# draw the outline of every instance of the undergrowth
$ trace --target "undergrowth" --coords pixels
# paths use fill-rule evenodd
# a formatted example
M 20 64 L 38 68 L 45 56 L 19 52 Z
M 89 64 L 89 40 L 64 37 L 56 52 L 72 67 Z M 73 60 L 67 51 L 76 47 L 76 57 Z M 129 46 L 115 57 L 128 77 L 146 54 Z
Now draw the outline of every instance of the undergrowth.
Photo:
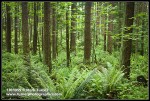
M 148 66 L 147 61 L 148 63 L 148 57 L 141 56 L 139 55 L 133 54 L 131 58 L 131 79 L 130 81 L 123 78 L 123 74 L 121 70 L 117 67 L 119 67 L 119 58 L 117 58 L 117 55 L 119 55 L 119 52 L 114 53 L 111 55 L 103 51 L 97 52 L 99 63 L 97 64 L 93 64 L 88 66 L 84 65 L 82 61 L 83 61 L 82 56 L 82 52 L 79 51 L 79 52 L 75 54 L 77 55 L 73 54 L 71 56 L 73 60 L 70 65 L 70 67 L 66 67 L 66 63 L 64 55 L 66 53 L 61 53 L 56 61 L 53 61 L 53 65 L 52 74 L 48 73 L 48 67 L 43 64 L 40 60 L 38 56 L 39 55 L 31 56 L 31 59 L 30 57 L 31 64 L 30 68 L 31 72 L 31 82 L 29 82 L 27 73 L 25 72 L 27 71 L 24 65 L 23 66 L 24 62 L 21 55 L 13 54 L 5 52 L 3 52 L 2 57 L 2 98 L 5 99 L 14 99 L 12 98 L 19 99 L 112 99 L 110 98 L 117 99 L 148 99 L 148 87 L 144 88 L 145 87 L 137 85 L 133 82 L 136 82 L 136 77 L 141 74 L 148 78 Z M 8 88 L 33 89 L 48 89 L 48 93 L 52 94 L 53 93 L 57 93 L 61 95 L 49 96 L 6 96 L 7 90 Z

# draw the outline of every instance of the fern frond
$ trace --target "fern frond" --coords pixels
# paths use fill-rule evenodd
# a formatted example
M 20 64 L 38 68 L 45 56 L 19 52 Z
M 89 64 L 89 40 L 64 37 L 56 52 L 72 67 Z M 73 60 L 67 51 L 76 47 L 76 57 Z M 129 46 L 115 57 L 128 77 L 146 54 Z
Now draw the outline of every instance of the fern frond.
M 94 74 L 95 74 L 97 69 L 95 68 L 88 76 L 80 85 L 80 86 L 75 89 L 75 92 L 73 98 L 78 98 L 79 94 L 79 92 L 81 92 L 85 86 L 91 79 Z

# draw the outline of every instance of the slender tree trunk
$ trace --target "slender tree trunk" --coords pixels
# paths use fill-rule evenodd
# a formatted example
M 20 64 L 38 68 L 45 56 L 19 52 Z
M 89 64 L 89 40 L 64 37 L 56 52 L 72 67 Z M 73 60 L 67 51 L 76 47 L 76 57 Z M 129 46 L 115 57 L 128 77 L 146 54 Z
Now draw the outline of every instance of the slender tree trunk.
M 92 3 L 90 2 L 86 2 L 85 7 L 85 22 L 84 37 L 84 60 L 85 64 L 90 64 L 91 50 L 91 9 Z
M 107 50 L 111 55 L 112 51 L 112 47 L 113 43 L 112 45 L 113 40 L 111 36 L 111 35 L 113 32 L 113 24 L 112 19 L 113 21 L 113 15 L 111 14 L 109 14 L 109 20 L 110 22 L 108 24 L 108 29 L 109 33 L 108 34 L 107 46 Z M 111 2 L 112 6 L 112 8 L 114 4 L 112 3 Z
M 14 49 L 15 54 L 18 54 L 18 18 L 15 14 L 15 44 Z M 16 5 L 15 9 L 15 13 L 16 15 L 18 12 L 18 7 Z
M 58 25 L 58 20 L 59 22 L 58 18 L 58 14 L 57 16 L 58 12 L 58 9 L 56 9 L 56 57 L 58 57 L 58 37 L 59 30 L 58 27 L 59 29 Z M 59 3 L 57 1 L 56 6 L 57 7 Z
M 60 35 L 61 37 L 60 40 L 61 38 L 60 43 L 61 47 L 62 45 L 62 38 L 63 28 L 61 26 L 61 35 Z
M 58 39 L 59 41 L 58 37 L 59 31 L 58 23 L 58 19 L 56 19 L 56 23 L 57 21 L 56 26 L 56 57 L 58 57 Z
M 6 46 L 7 52 L 10 52 L 11 54 L 11 19 L 10 12 L 11 14 L 10 10 L 10 6 L 7 4 L 6 4 L 7 18 L 7 27 L 6 40 Z
M 73 2 L 72 6 L 71 4 L 71 34 L 70 47 L 71 52 L 75 51 L 76 49 L 76 28 L 75 30 L 76 26 L 76 14 L 75 16 L 76 10 L 76 2 Z
M 29 26 L 30 30 L 30 32 L 29 37 L 30 35 L 29 39 L 30 37 L 29 41 L 30 39 L 30 44 L 32 44 L 30 48 L 30 51 L 33 51 L 33 39 L 34 35 L 33 37 L 34 32 L 33 34 L 34 28 L 33 30 L 34 25 L 32 24 L 33 16 L 31 14 L 29 20 L 30 18 L 29 22 L 30 20 L 29 24 L 30 28 Z M 31 7 L 31 9 L 34 9 L 34 4 L 32 4 Z
M 69 67 L 70 61 L 70 56 L 69 43 L 69 11 L 67 7 L 66 16 L 66 47 L 67 61 L 67 67 Z
M 107 19 L 105 14 L 104 16 L 103 14 L 103 21 L 104 27 L 103 28 L 104 40 L 104 51 L 106 51 L 106 24 L 105 20 Z
M 119 37 L 117 46 L 118 46 L 119 49 L 121 46 L 121 35 L 122 29 L 121 31 L 122 25 L 122 19 L 121 21 L 122 15 L 122 11 L 121 7 L 122 9 L 121 5 L 122 7 L 121 3 L 120 1 L 118 5 L 119 7 L 119 20 L 118 24 L 119 22 L 118 27 L 118 32 L 120 36 Z
M 52 20 L 53 18 L 52 23 L 53 23 L 52 30 L 52 48 L 53 52 L 52 50 L 52 56 L 55 61 L 56 57 L 56 8 L 55 10 L 56 5 L 53 5 L 52 12 Z
M 44 36 L 43 38 L 44 34 L 44 29 L 42 25 L 42 52 L 43 50 L 44 46 L 43 48 L 44 44 Z
M 99 12 L 100 8 L 99 6 L 100 6 L 98 1 L 97 3 L 97 11 L 96 14 L 97 12 L 96 21 L 96 45 L 98 45 L 99 39 L 98 41 L 99 38 L 98 37 L 100 33 L 100 10 Z
M 37 42 L 38 41 L 39 48 L 38 46 L 39 52 L 39 56 L 41 63 L 42 61 L 41 52 L 40 45 L 41 47 L 40 42 L 39 36 L 37 36 L 38 38 Z
M 143 57 L 144 53 L 144 33 L 145 29 L 144 31 L 145 27 L 144 29 L 145 25 L 144 27 L 145 23 L 145 22 L 146 21 L 142 20 L 142 28 L 141 41 L 141 53 L 140 53 Z M 146 6 L 146 2 L 142 2 L 141 9 L 142 7 L 142 12 L 146 12 L 147 11 Z
M 19 32 L 18 33 L 18 37 L 19 37 L 18 41 L 20 44 L 21 40 L 21 35 L 22 27 L 22 19 L 18 19 L 18 25 L 20 25 L 21 27 L 18 27 Z M 18 12 L 21 12 L 21 5 L 18 5 Z M 22 48 L 18 43 L 18 52 L 20 48 L 21 50 Z
M 37 4 L 38 3 L 34 2 L 34 29 L 33 42 L 33 54 L 36 54 L 37 50 L 37 37 L 38 33 L 37 29 L 38 25 L 37 27 L 38 23 L 37 9 Z
M 49 71 L 50 73 L 52 69 L 51 56 L 51 40 L 50 42 L 51 38 L 50 33 L 50 27 L 51 29 L 50 24 L 50 12 L 51 14 L 50 9 L 50 2 L 44 2 L 44 37 L 43 35 L 44 39 L 43 47 L 44 51 L 43 49 L 44 53 L 44 63 L 49 67 Z
M 23 51 L 24 55 L 29 54 L 29 40 L 28 27 L 28 13 L 27 6 L 27 2 L 23 2 L 22 5 L 22 13 L 23 11 L 22 20 L 22 31 L 23 37 L 22 35 L 23 41 Z
M 135 7 L 135 14 L 139 14 L 141 11 L 141 10 L 140 7 L 141 9 L 140 4 L 142 2 L 136 2 Z M 135 43 L 135 53 L 138 53 L 138 48 L 139 48 L 138 44 L 139 40 L 138 39 L 139 35 L 137 33 Z M 138 16 L 135 21 L 136 26 L 139 26 L 140 24 L 140 20 Z M 139 31 L 139 29 L 135 29 L 135 32 L 138 33 Z
M 124 38 L 123 42 L 122 59 L 121 58 L 122 62 L 123 68 L 122 68 L 124 73 L 125 73 L 124 77 L 128 79 L 130 79 L 130 59 L 131 55 L 132 41 L 131 39 Z M 134 2 L 127 2 L 126 5 L 126 14 L 125 23 L 126 27 L 131 27 L 129 26 L 133 25 L 133 18 L 131 17 L 134 17 Z M 131 32 L 132 34 L 132 28 L 129 30 L 125 30 L 125 35 L 129 34 L 129 36 Z

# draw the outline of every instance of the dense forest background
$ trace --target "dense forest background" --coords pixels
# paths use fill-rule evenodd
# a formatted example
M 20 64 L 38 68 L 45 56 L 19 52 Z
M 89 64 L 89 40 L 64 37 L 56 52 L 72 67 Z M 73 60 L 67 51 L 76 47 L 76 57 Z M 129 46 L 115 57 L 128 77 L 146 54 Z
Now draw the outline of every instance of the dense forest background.
M 149 25 L 149 11 L 148 13 L 149 6 L 149 2 L 116 2 L 111 2 L 1 2 L 1 24 L 2 60 L 2 99 L 148 99 L 148 63 Z M 29 96 L 25 95 L 15 95 L 17 89 L 48 89 L 47 93 L 52 94 L 48 96 L 42 95 L 33 95 Z M 19 94 L 24 93 L 18 91 Z

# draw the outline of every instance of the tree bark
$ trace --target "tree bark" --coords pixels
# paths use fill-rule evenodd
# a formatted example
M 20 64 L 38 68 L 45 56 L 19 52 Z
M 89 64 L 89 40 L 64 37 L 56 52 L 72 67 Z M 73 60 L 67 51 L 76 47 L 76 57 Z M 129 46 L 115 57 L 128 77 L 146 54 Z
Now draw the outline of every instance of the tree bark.
M 141 41 L 141 53 L 140 53 L 143 57 L 144 55 L 144 28 L 145 22 L 146 21 L 142 20 L 142 28 Z M 142 12 L 146 12 L 147 11 L 146 6 L 146 2 L 142 2 L 142 3 L 141 7 L 142 5 L 141 9 L 142 7 Z
M 31 66 L 30 59 L 30 55 L 29 51 L 30 53 L 29 46 L 29 40 L 28 25 L 28 12 L 27 5 L 28 7 L 27 2 L 22 2 L 22 32 L 23 46 L 23 51 L 24 59 L 23 57 L 24 61 L 24 65 L 26 69 L 27 68 L 26 72 L 27 74 L 29 83 L 33 82 L 31 80 L 31 69 L 30 66 L 31 68 L 30 64 Z
M 15 15 L 15 41 L 14 50 L 15 54 L 18 54 L 18 17 L 19 16 Z M 16 6 L 15 9 L 15 14 L 19 13 L 18 12 L 18 6 Z
M 85 7 L 85 22 L 84 37 L 84 60 L 85 64 L 90 64 L 91 49 L 91 9 L 92 3 L 90 2 L 86 2 Z
M 112 47 L 113 43 L 112 44 L 113 40 L 111 36 L 111 35 L 113 32 L 113 21 L 112 23 L 113 17 L 113 13 L 112 15 L 110 11 L 109 15 L 109 19 L 108 28 L 108 32 L 109 30 L 108 35 L 107 46 L 107 50 L 111 55 L 112 51 Z M 114 4 L 112 3 L 111 2 L 112 6 L 112 8 Z
M 76 4 L 74 1 L 73 4 L 71 6 L 71 35 L 70 48 L 71 52 L 72 52 L 76 50 L 76 28 L 75 30 L 76 26 L 76 17 L 75 12 L 76 14 Z
M 22 35 L 23 39 L 23 51 L 24 55 L 28 55 L 29 53 L 29 40 L 28 27 L 28 13 L 27 6 L 27 2 L 23 2 L 22 5 L 22 31 L 23 37 Z
M 38 3 L 34 2 L 34 29 L 33 42 L 33 54 L 36 54 L 37 50 L 37 37 L 38 33 L 37 29 L 38 25 L 37 27 L 38 23 L 37 9 L 37 4 Z
M 6 4 L 7 18 L 7 27 L 6 40 L 6 46 L 7 52 L 10 52 L 11 54 L 11 18 L 10 14 L 11 14 L 10 10 L 10 6 L 7 4 Z
M 52 23 L 53 23 L 52 30 L 52 51 L 53 49 L 52 53 L 53 51 L 52 56 L 55 61 L 56 57 L 56 8 L 55 10 L 56 5 L 54 3 L 52 10 L 52 20 L 53 18 Z
M 139 48 L 138 43 L 139 40 L 138 39 L 139 35 L 138 34 L 136 35 L 135 48 L 135 53 L 138 53 L 138 46 Z M 137 2 L 135 6 L 135 14 L 141 13 L 140 12 L 140 8 L 139 10 L 140 6 L 139 8 L 140 3 L 139 5 L 140 2 Z M 137 18 L 136 18 L 135 22 L 137 27 L 138 25 L 139 27 L 139 20 L 141 19 Z M 136 29 L 136 33 L 139 33 L 137 32 L 140 30 Z
M 67 6 L 66 15 L 66 47 L 67 61 L 67 67 L 69 67 L 70 61 L 70 56 L 69 43 L 69 11 Z
M 124 77 L 128 79 L 130 79 L 130 62 L 131 52 L 132 44 L 132 40 L 127 38 L 124 38 L 123 41 L 122 56 L 122 60 L 121 58 L 122 62 L 123 68 L 122 68 L 124 73 L 125 73 Z M 131 25 L 133 25 L 133 18 L 131 17 L 134 17 L 134 2 L 127 2 L 126 5 L 126 14 L 125 23 L 126 27 L 131 27 Z M 126 29 L 124 33 L 125 35 L 129 34 L 130 35 L 131 34 L 133 29 L 131 28 L 128 30 Z
M 51 56 L 51 45 L 50 38 L 51 40 L 50 31 L 50 27 L 51 29 L 50 24 L 50 2 L 44 2 L 44 37 L 43 35 L 44 39 L 43 47 L 44 57 L 44 63 L 49 67 L 49 71 L 50 73 L 52 69 Z
M 99 41 L 100 28 L 100 16 L 101 18 L 100 13 L 100 2 L 97 2 L 97 10 L 96 14 L 97 12 L 96 23 L 96 45 L 98 45 Z
M 105 20 L 107 20 L 107 16 L 108 15 L 104 14 L 102 16 L 102 23 L 104 26 L 103 25 L 102 29 L 104 40 L 104 51 L 106 51 L 106 25 L 107 25 Z M 107 4 L 103 4 L 102 8 L 103 7 Z

